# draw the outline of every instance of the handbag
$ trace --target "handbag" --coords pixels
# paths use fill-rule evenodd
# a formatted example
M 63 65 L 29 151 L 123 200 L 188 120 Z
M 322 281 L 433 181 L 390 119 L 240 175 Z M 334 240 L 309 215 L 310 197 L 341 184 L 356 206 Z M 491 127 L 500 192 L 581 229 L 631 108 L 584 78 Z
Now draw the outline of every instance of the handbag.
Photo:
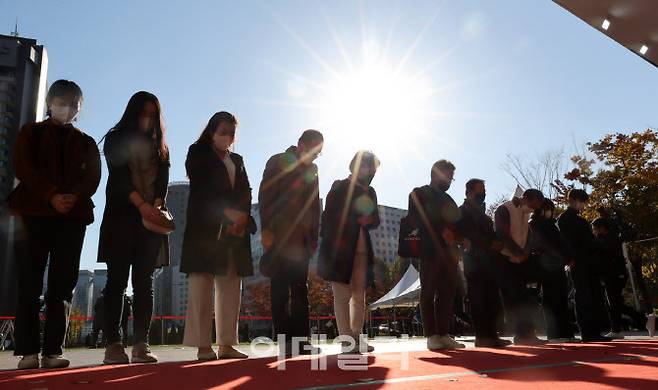
M 157 214 L 155 217 L 147 219 L 142 217 L 142 223 L 145 228 L 150 231 L 159 234 L 163 235 L 167 235 L 173 232 L 176 228 L 172 214 L 163 206 L 155 208 Z

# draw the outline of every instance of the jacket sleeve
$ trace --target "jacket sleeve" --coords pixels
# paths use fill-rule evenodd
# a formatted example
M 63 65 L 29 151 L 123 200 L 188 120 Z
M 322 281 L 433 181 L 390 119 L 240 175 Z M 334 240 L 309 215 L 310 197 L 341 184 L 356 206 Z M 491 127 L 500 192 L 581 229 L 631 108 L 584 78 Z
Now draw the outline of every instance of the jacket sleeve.
M 372 223 L 367 225 L 365 229 L 369 230 L 377 229 L 380 224 L 380 217 L 379 213 L 378 202 L 376 192 L 373 188 L 370 188 L 370 194 L 372 198 L 374 205 L 374 209 L 372 213 L 373 221 Z
M 261 232 L 270 231 L 272 230 L 272 224 L 276 200 L 278 197 L 278 183 L 277 181 L 280 170 L 278 167 L 276 155 L 267 161 L 262 180 L 259 187 L 258 199 L 259 203 L 259 210 L 261 221 Z
M 524 250 L 518 246 L 511 236 L 511 225 L 510 216 L 509 212 L 506 207 L 500 206 L 496 209 L 494 218 L 495 224 L 495 229 L 497 237 L 501 240 L 506 248 L 511 252 L 515 254 L 522 255 L 524 252 Z
M 14 164 L 16 178 L 28 189 L 42 199 L 45 204 L 48 204 L 53 195 L 57 194 L 57 188 L 54 182 L 47 176 L 38 171 L 32 157 L 35 153 L 35 143 L 33 140 L 34 128 L 32 124 L 28 124 L 23 127 L 19 133 L 14 150 L 13 166 Z
M 95 142 L 90 137 L 86 138 L 88 144 L 86 148 L 85 165 L 85 174 L 79 183 L 74 187 L 73 192 L 82 198 L 91 198 L 96 192 L 100 182 L 101 172 L 100 154 Z
M 338 228 L 338 221 L 340 218 L 336 215 L 340 213 L 340 207 L 337 206 L 338 200 L 337 193 L 339 181 L 335 181 L 326 196 L 324 210 L 322 213 L 320 227 L 321 227 L 320 236 L 327 240 L 330 229 Z
M 311 219 L 309 225 L 310 243 L 314 249 L 317 247 L 319 236 L 320 226 L 321 208 L 319 194 L 319 183 L 317 166 L 313 163 L 313 175 L 312 190 L 310 195 L 312 198 L 311 202 L 311 206 L 309 210 Z
M 127 145 L 116 135 L 111 133 L 105 138 L 104 149 L 104 153 L 108 169 L 108 173 L 113 179 L 112 183 L 107 185 L 107 197 L 117 201 L 129 203 L 129 196 L 135 189 L 132 180 L 132 174 L 128 164 L 129 159 Z

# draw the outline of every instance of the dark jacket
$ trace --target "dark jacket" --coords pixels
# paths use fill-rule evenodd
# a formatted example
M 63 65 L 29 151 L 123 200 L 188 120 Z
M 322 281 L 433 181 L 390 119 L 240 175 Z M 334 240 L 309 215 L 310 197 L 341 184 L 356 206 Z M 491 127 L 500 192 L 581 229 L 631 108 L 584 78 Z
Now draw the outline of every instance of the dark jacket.
M 452 198 L 445 192 L 434 188 L 428 185 L 413 189 L 409 197 L 409 208 L 408 214 L 412 224 L 420 229 L 421 246 L 420 251 L 421 260 L 451 261 L 455 263 L 459 260 L 456 245 L 449 246 L 445 241 L 442 234 L 445 229 L 451 231 L 457 240 L 459 237 L 457 224 L 461 217 L 459 208 Z
M 143 228 L 139 211 L 129 200 L 130 192 L 135 191 L 129 166 L 130 157 L 129 153 L 131 142 L 144 135 L 140 133 L 124 133 L 112 131 L 106 136 L 103 150 L 108 169 L 108 177 L 106 187 L 106 202 L 100 229 L 98 257 L 99 262 L 130 261 L 132 246 L 128 244 L 133 242 L 136 231 Z M 168 187 L 169 173 L 169 161 L 160 161 L 155 184 L 155 197 L 165 201 Z M 169 265 L 168 249 L 169 251 L 168 236 L 162 235 L 164 254 L 157 265 Z
M 606 235 L 597 237 L 595 239 L 595 244 L 597 248 L 597 252 L 601 259 L 602 269 L 602 273 L 605 278 L 612 279 L 627 278 L 626 261 L 623 254 L 622 242 L 611 232 Z
M 569 245 L 573 252 L 576 265 L 580 264 L 587 265 L 593 265 L 595 254 L 594 236 L 591 230 L 590 224 L 574 209 L 570 207 L 558 217 L 558 226 L 561 233 Z
M 190 188 L 185 231 L 183 241 L 180 271 L 188 274 L 194 272 L 226 275 L 229 257 L 231 252 L 238 276 L 253 276 L 250 235 L 256 232 L 255 223 L 251 217 L 251 190 L 242 156 L 230 152 L 230 157 L 236 168 L 234 188 L 232 189 L 226 166 L 209 144 L 194 144 L 189 147 L 186 162 L 186 169 L 190 182 Z M 248 214 L 250 223 L 246 234 L 239 238 L 219 233 L 233 223 L 223 213 L 228 208 L 233 208 Z
M 317 248 L 320 219 L 320 204 L 317 166 L 313 164 L 305 165 L 298 162 L 297 147 L 291 146 L 283 153 L 275 155 L 268 160 L 259 189 L 259 210 L 261 221 L 261 234 L 263 242 L 272 242 L 271 251 L 275 257 L 286 258 L 286 265 L 280 268 L 282 272 L 293 272 L 300 277 L 308 273 L 308 263 Z
M 529 248 L 534 262 L 540 266 L 542 270 L 553 272 L 563 271 L 567 261 L 573 258 L 573 254 L 569 245 L 559 230 L 554 219 L 541 218 L 534 215 L 530 221 Z
M 13 163 L 17 179 L 21 181 L 8 197 L 9 205 L 13 211 L 21 215 L 55 217 L 78 219 L 86 224 L 90 224 L 94 221 L 93 211 L 94 205 L 90 197 L 96 192 L 100 179 L 100 156 L 95 140 L 71 125 L 59 125 L 50 120 L 25 125 L 19 132 L 15 147 Z M 76 194 L 79 200 L 68 214 L 61 214 L 52 207 L 50 201 L 54 194 Z
M 369 285 L 374 282 L 373 266 L 374 262 L 374 254 L 369 231 L 378 227 L 380 223 L 376 192 L 372 187 L 364 187 L 349 179 L 335 181 L 326 198 L 325 210 L 322 215 L 321 230 L 320 237 L 322 238 L 319 255 L 318 274 L 326 280 L 349 284 L 351 279 L 353 267 L 360 232 L 363 228 L 367 253 L 368 276 L 367 280 Z M 373 216 L 373 223 L 363 226 L 358 224 L 359 216 Z
M 484 209 L 466 199 L 460 207 L 461 218 L 458 222 L 459 231 L 462 238 L 470 241 L 470 248 L 464 250 L 463 253 L 465 272 L 474 272 L 485 269 L 492 270 L 494 258 L 499 254 L 491 249 L 492 244 L 497 240 L 492 219 L 486 215 Z

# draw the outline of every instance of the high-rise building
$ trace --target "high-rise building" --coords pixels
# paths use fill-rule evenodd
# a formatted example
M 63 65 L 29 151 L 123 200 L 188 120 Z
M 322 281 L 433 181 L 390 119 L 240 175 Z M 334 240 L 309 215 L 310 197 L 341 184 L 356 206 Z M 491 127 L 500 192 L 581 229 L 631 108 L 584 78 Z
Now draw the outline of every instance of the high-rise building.
M 9 215 L 5 199 L 14 187 L 15 179 L 12 161 L 12 152 L 19 130 L 24 124 L 40 120 L 44 117 L 45 105 L 46 82 L 48 63 L 46 50 L 42 45 L 38 45 L 36 40 L 14 36 L 0 35 L 0 315 L 11 315 L 15 312 L 16 298 L 16 272 L 14 240 L 16 232 L 16 220 Z
M 78 281 L 74 291 L 72 306 L 73 310 L 77 310 L 80 316 L 84 316 L 87 317 L 92 316 L 93 310 L 93 286 L 94 272 L 86 270 L 79 271 Z
M 107 269 L 97 269 L 93 271 L 93 277 L 92 282 L 93 286 L 92 301 L 92 305 L 91 303 L 92 308 L 98 298 L 102 295 L 102 291 L 104 290 L 107 280 Z
M 378 228 L 370 232 L 375 257 L 388 263 L 394 262 L 398 257 L 397 253 L 398 245 L 399 228 L 401 219 L 407 215 L 407 210 L 379 205 L 380 224 Z

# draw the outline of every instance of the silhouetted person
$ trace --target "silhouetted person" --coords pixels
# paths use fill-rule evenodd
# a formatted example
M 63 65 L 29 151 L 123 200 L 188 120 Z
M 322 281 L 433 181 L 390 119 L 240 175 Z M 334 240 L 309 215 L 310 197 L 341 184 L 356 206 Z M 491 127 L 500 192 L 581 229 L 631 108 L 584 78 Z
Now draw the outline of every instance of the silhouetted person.
M 431 167 L 431 184 L 413 189 L 409 197 L 409 217 L 412 225 L 418 227 L 421 241 L 420 250 L 420 280 L 421 284 L 420 303 L 423 326 L 428 350 L 464 348 L 464 344 L 458 343 L 448 335 L 453 313 L 453 308 L 459 274 L 458 264 L 459 256 L 457 246 L 457 223 L 460 217 L 460 211 L 453 199 L 446 193 L 453 181 L 455 166 L 447 160 L 439 160 Z
M 72 125 L 81 108 L 83 96 L 80 87 L 72 81 L 58 79 L 51 86 L 46 97 L 48 119 L 42 122 L 26 124 L 18 134 L 13 157 L 13 167 L 19 183 L 9 196 L 9 206 L 18 217 L 18 224 L 24 229 L 18 240 L 25 248 L 16 252 L 23 254 L 18 262 L 18 298 L 15 328 L 16 356 L 23 356 L 18 365 L 19 369 L 39 368 L 39 350 L 42 354 L 41 364 L 43 368 L 67 368 L 70 362 L 62 356 L 73 292 L 77 283 L 81 251 L 87 226 L 94 221 L 92 195 L 96 192 L 100 179 L 100 155 L 94 139 Z M 48 263 L 48 287 L 45 295 L 46 307 L 45 329 L 42 346 L 40 340 L 39 300 L 43 287 L 44 273 Z
M 538 338 L 535 333 L 534 315 L 536 306 L 527 287 L 530 266 L 528 262 L 530 250 L 528 245 L 529 227 L 529 221 L 531 213 L 539 208 L 544 200 L 543 194 L 538 189 L 527 189 L 520 198 L 516 197 L 502 204 L 496 209 L 494 218 L 497 237 L 503 244 L 502 256 L 498 258 L 496 270 L 499 284 L 502 292 L 507 317 L 514 326 L 514 343 L 518 345 L 533 345 L 546 342 Z
M 101 345 L 105 345 L 106 333 L 103 328 L 105 320 L 105 309 L 104 296 L 102 295 L 97 298 L 93 308 L 93 313 L 94 317 L 92 323 L 92 342 L 91 348 L 97 348 L 99 335 L 102 331 Z
M 320 215 L 320 204 L 317 166 L 312 162 L 320 155 L 324 141 L 321 132 L 314 130 L 305 130 L 295 146 L 291 146 L 284 152 L 271 157 L 267 162 L 259 190 L 259 202 L 261 222 L 261 240 L 265 253 L 260 265 L 263 271 L 263 260 L 270 259 L 268 275 L 271 279 L 271 296 L 272 314 L 275 337 L 286 335 L 286 354 L 293 352 L 292 337 L 309 338 L 309 309 L 307 280 L 310 260 L 317 250 Z M 306 340 L 299 345 L 299 354 L 319 353 L 319 349 L 311 347 L 310 342 Z
M 580 328 L 582 342 L 610 341 L 612 339 L 601 335 L 602 327 L 601 320 L 604 312 L 603 301 L 604 303 L 603 290 L 601 284 L 601 272 L 598 262 L 594 237 L 589 223 L 580 214 L 586 206 L 590 196 L 583 189 L 571 189 L 568 195 L 569 206 L 566 211 L 562 213 L 558 219 L 558 224 L 560 231 L 569 244 L 574 254 L 574 262 L 571 266 L 571 274 L 574 282 L 577 320 Z
M 485 206 L 486 192 L 484 179 L 471 179 L 466 184 L 466 198 L 461 208 L 461 219 L 459 223 L 460 230 L 463 240 L 463 253 L 464 271 L 467 282 L 467 295 L 469 302 L 469 312 L 472 319 L 476 339 L 475 343 L 476 347 L 485 347 L 496 348 L 508 346 L 510 342 L 499 337 L 497 325 L 497 319 L 502 315 L 499 302 L 500 298 L 499 287 L 495 272 L 495 261 L 503 247 L 495 234 L 493 220 L 485 214 Z

